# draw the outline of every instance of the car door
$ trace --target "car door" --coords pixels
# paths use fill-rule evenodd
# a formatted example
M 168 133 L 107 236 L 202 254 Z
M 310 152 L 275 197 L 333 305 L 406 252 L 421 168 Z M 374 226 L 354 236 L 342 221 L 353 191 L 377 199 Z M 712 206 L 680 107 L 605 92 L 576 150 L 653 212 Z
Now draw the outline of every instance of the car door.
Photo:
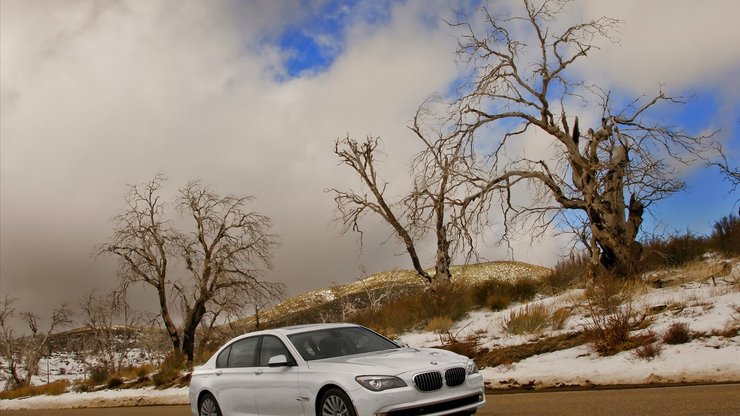
M 254 376 L 254 394 L 257 405 L 257 410 L 260 416 L 299 416 L 304 414 L 303 403 L 308 400 L 300 396 L 299 374 L 299 367 L 295 364 L 295 360 L 284 344 L 277 336 L 265 335 L 261 339 L 258 364 Z M 270 358 L 281 355 L 285 356 L 289 364 L 285 366 L 272 367 L 268 365 Z
M 213 391 L 224 415 L 254 416 L 258 414 L 253 391 L 256 365 L 257 351 L 259 337 L 248 337 L 236 341 L 229 347 L 227 356 L 220 355 L 217 359 L 216 383 L 218 387 Z M 227 353 L 226 349 L 221 354 Z

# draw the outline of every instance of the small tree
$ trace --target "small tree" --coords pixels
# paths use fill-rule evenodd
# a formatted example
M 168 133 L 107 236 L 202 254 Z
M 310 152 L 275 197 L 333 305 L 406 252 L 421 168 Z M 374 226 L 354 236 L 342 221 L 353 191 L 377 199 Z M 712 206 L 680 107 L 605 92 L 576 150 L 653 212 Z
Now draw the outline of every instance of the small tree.
M 0 303 L 0 329 L 2 337 L 0 341 L 0 353 L 8 365 L 9 381 L 6 385 L 7 389 L 30 385 L 32 377 L 38 374 L 38 364 L 44 354 L 45 348 L 48 348 L 49 337 L 57 333 L 59 329 L 71 324 L 72 311 L 64 304 L 54 309 L 50 318 L 48 330 L 44 331 L 40 328 L 39 316 L 31 312 L 21 312 L 17 314 L 15 309 L 12 305 L 17 300 L 7 295 Z M 16 336 L 12 327 L 12 322 L 17 316 L 28 326 L 29 334 L 24 336 Z
M 455 131 L 447 120 L 427 122 L 432 113 L 430 109 L 437 100 L 427 100 L 419 107 L 409 128 L 422 146 L 422 150 L 414 156 L 411 163 L 412 189 L 395 202 L 385 194 L 388 183 L 379 176 L 376 163 L 381 142 L 379 138 L 367 137 L 362 143 L 348 137 L 336 141 L 334 151 L 341 164 L 349 166 L 360 179 L 362 187 L 367 189 L 370 195 L 358 190 L 345 190 L 331 189 L 345 233 L 351 230 L 362 234 L 361 220 L 366 213 L 374 213 L 392 228 L 394 234 L 404 245 L 413 265 L 414 270 L 424 283 L 434 288 L 448 284 L 451 278 L 450 264 L 456 255 L 463 255 L 466 261 L 477 256 L 475 241 L 483 232 L 489 224 L 488 216 L 492 192 L 504 188 L 497 182 L 491 181 L 479 186 L 473 181 L 486 173 L 485 160 L 478 157 L 467 133 Z M 436 242 L 434 274 L 428 273 L 423 266 L 416 247 L 429 233 L 434 235 Z
M 110 373 L 117 373 L 123 368 L 127 355 L 136 345 L 138 331 L 141 323 L 140 314 L 135 311 L 132 311 L 126 299 L 126 289 L 119 291 L 115 290 L 103 295 L 96 295 L 94 290 L 83 298 L 80 303 L 85 328 L 89 331 L 90 337 L 87 347 L 93 349 L 95 353 L 91 354 L 101 361 L 98 365 L 102 365 Z
M 273 251 L 277 245 L 275 237 L 268 233 L 272 223 L 268 217 L 245 210 L 251 196 L 220 196 L 198 181 L 192 181 L 180 190 L 175 203 L 178 212 L 192 220 L 193 228 L 191 232 L 182 232 L 171 226 L 165 215 L 165 205 L 160 196 L 160 189 L 165 177 L 159 174 L 149 183 L 131 186 L 126 197 L 124 211 L 115 218 L 115 228 L 110 242 L 103 245 L 99 252 L 113 254 L 119 258 L 119 274 L 123 282 L 132 283 L 141 282 L 156 289 L 161 317 L 175 352 L 184 354 L 191 363 L 194 355 L 196 331 L 207 311 L 220 307 L 216 301 L 222 293 L 229 292 L 248 298 L 253 292 L 262 292 L 269 297 L 281 297 L 284 285 L 263 281 L 259 278 L 262 271 L 271 268 Z M 171 277 L 172 263 L 176 260 L 181 260 L 186 270 L 176 278 Z M 183 320 L 180 331 L 173 319 L 173 308 L 179 308 Z

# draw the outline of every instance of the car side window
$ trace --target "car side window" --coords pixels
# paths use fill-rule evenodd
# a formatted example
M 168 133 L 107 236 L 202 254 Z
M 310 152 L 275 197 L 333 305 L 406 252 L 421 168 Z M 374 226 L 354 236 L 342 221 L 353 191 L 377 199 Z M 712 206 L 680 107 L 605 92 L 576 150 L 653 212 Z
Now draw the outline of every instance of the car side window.
M 281 340 L 274 336 L 263 336 L 260 348 L 259 366 L 264 367 L 268 367 L 269 359 L 278 355 L 284 355 L 289 362 L 292 361 L 292 356 L 287 349 Z
M 219 368 L 224 368 L 228 366 L 228 362 L 229 354 L 231 349 L 231 345 L 222 351 L 217 358 L 216 363 L 216 367 Z
M 239 340 L 232 344 L 230 351 L 228 362 L 228 367 L 251 367 L 255 365 L 255 360 L 258 338 L 259 337 L 252 337 Z

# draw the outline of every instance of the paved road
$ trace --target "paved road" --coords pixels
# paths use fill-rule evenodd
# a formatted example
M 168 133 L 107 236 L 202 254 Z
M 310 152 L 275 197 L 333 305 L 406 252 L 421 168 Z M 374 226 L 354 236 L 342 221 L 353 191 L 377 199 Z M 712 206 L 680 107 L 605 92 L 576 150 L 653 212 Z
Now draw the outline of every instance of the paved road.
M 478 412 L 478 416 L 565 416 L 735 416 L 740 415 L 740 384 L 723 385 L 611 390 L 567 391 L 487 395 L 487 406 Z M 150 407 L 56 410 L 20 411 L 3 411 L 1 416 L 174 416 L 189 416 L 188 406 L 156 406 Z

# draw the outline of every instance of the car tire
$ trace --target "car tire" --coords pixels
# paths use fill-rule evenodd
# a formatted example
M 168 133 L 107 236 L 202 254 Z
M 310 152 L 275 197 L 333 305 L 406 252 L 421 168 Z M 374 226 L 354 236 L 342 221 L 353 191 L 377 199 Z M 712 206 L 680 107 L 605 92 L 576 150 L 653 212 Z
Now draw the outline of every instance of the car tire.
M 222 413 L 218 404 L 214 396 L 209 393 L 205 393 L 199 402 L 198 411 L 199 416 L 222 416 Z
M 344 391 L 337 388 L 331 388 L 325 392 L 321 397 L 318 409 L 318 416 L 356 416 L 355 410 L 351 400 Z

